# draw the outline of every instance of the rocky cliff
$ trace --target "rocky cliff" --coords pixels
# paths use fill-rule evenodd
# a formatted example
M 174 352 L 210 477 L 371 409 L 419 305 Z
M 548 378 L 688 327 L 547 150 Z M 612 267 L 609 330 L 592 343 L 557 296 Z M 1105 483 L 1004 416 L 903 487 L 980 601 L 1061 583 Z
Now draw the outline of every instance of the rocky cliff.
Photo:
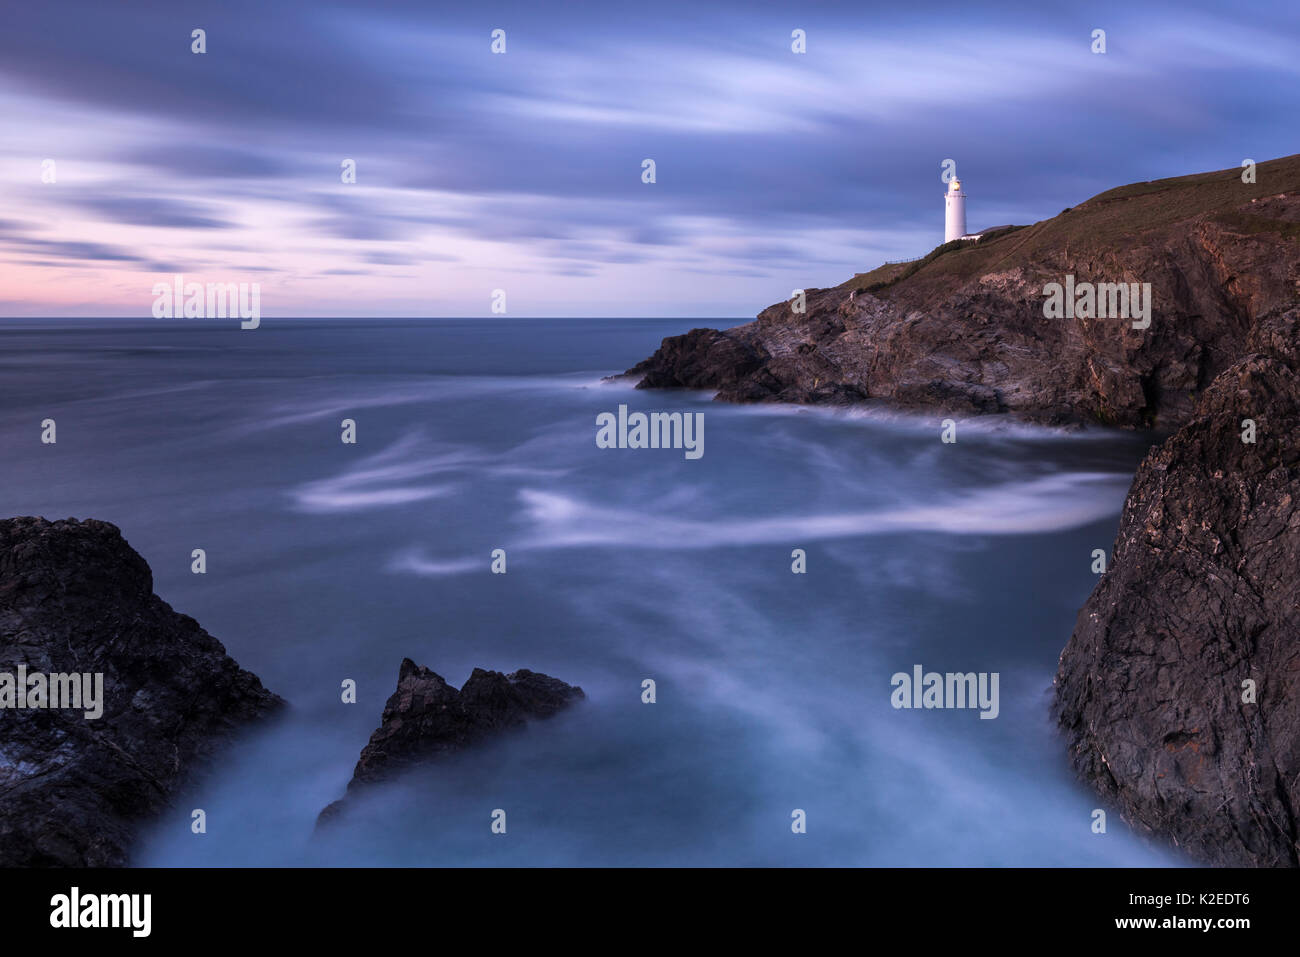
M 151 569 L 111 524 L 99 521 L 50 521 L 32 517 L 0 520 L 0 681 L 9 695 L 0 716 L 0 866 L 116 866 L 128 863 L 130 846 L 140 824 L 160 811 L 239 728 L 277 709 L 283 702 L 228 656 L 219 641 L 153 594 Z M 102 715 L 90 719 L 87 708 L 38 708 L 34 694 L 22 708 L 7 676 L 17 676 L 22 668 L 27 675 L 102 675 Z
M 1255 184 L 1242 183 L 1240 169 L 1131 185 L 1103 193 L 1047 221 L 986 234 L 980 241 L 946 244 L 918 262 L 885 266 L 831 289 L 808 289 L 803 314 L 789 301 L 769 306 L 754 322 L 724 331 L 704 328 L 666 339 L 655 354 L 626 372 L 644 388 L 689 388 L 713 391 L 722 400 L 743 402 L 852 403 L 879 400 L 895 407 L 959 414 L 1010 412 L 1035 421 L 1173 427 L 1189 420 L 1197 397 L 1216 376 L 1242 356 L 1256 324 L 1295 303 L 1300 295 L 1300 155 L 1258 164 Z M 1044 313 L 1044 285 L 1068 281 L 1150 284 L 1150 327 L 1140 330 L 1123 318 L 1048 318 Z
M 1126 502 L 1109 569 L 1080 613 L 1056 678 L 1056 707 L 1076 769 L 1139 830 L 1166 837 L 1202 863 L 1272 866 L 1300 864 L 1300 459 L 1300 309 L 1294 309 L 1255 330 L 1248 354 L 1221 373 L 1199 399 L 1187 424 L 1148 455 L 1138 472 Z
M 401 661 L 397 688 L 386 703 L 380 724 L 362 750 L 347 789 L 350 796 L 360 788 L 382 781 L 412 765 L 432 761 L 526 724 L 530 720 L 549 717 L 584 697 L 582 689 L 543 674 L 521 669 L 508 675 L 476 668 L 459 691 L 434 672 L 407 659 Z M 318 825 L 336 817 L 346 805 L 347 797 L 325 807 L 318 820 Z

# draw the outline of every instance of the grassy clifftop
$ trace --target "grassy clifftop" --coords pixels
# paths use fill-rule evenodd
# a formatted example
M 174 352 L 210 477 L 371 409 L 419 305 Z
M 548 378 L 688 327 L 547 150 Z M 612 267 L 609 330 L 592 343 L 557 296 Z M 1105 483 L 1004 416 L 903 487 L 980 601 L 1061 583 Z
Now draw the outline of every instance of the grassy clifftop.
M 1142 244 L 1144 235 L 1158 235 L 1173 225 L 1194 221 L 1214 222 L 1230 231 L 1251 234 L 1274 233 L 1284 238 L 1300 240 L 1300 222 L 1279 210 L 1279 217 L 1241 213 L 1240 206 L 1281 194 L 1300 191 L 1300 154 L 1258 163 L 1254 183 L 1242 183 L 1240 167 L 1126 185 L 1099 194 L 1051 218 L 1011 231 L 1000 232 L 977 241 L 942 244 L 918 262 L 883 266 L 841 284 L 836 289 L 869 291 L 876 295 L 888 295 L 906 285 L 963 282 L 980 275 L 1008 269 L 1026 261 L 1042 261 L 1063 250 L 1078 256 L 1105 252 L 1120 245 Z

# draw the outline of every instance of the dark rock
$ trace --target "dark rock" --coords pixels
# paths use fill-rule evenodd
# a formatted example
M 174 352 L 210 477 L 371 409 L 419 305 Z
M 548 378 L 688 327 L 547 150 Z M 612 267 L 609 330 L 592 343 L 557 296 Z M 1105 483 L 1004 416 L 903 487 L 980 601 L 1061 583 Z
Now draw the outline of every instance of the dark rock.
M 1221 372 L 1197 403 L 1191 421 L 1148 455 L 1138 472 L 1126 502 L 1109 569 L 1080 613 L 1056 677 L 1056 708 L 1077 771 L 1140 831 L 1160 835 L 1204 863 L 1242 866 L 1296 866 L 1300 788 L 1300 445 L 1300 308 L 1261 319 L 1253 344 L 1261 350 Z M 1243 419 L 1256 422 L 1257 443 L 1242 442 Z M 1246 679 L 1257 684 L 1256 704 L 1242 702 Z
M 228 656 L 220 642 L 154 595 L 150 568 L 109 522 L 25 518 L 0 520 L 0 673 L 14 674 L 21 663 L 31 673 L 103 673 L 103 715 L 89 720 L 81 710 L 13 708 L 0 711 L 0 864 L 7 866 L 119 866 L 128 863 L 130 846 L 140 823 L 157 814 L 238 729 L 284 703 Z
M 508 675 L 476 668 L 458 692 L 440 676 L 406 658 L 401 663 L 397 688 L 385 705 L 380 724 L 362 750 L 347 789 L 350 796 L 360 788 L 388 779 L 402 770 L 475 745 L 507 730 L 520 728 L 531 719 L 547 718 L 585 696 L 582 689 L 542 674 L 522 669 Z M 327 806 L 319 816 L 318 825 L 336 817 L 345 805 L 346 797 Z
M 658 354 L 627 371 L 626 375 L 638 377 L 638 388 L 676 388 L 721 389 L 743 381 L 761 368 L 767 356 L 739 339 L 712 329 L 695 329 L 683 335 L 665 339 Z

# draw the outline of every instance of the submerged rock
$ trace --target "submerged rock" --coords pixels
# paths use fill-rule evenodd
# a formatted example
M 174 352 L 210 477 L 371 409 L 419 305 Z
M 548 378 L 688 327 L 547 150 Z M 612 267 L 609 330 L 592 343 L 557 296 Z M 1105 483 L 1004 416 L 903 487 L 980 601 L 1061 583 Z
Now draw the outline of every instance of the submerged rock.
M 1111 565 L 1081 612 L 1056 677 L 1056 708 L 1077 771 L 1141 832 L 1160 835 L 1204 863 L 1243 866 L 1297 866 L 1300 801 L 1300 440 L 1300 308 L 1263 319 L 1251 345 L 1259 350 L 1222 372 L 1199 399 L 1192 420 L 1148 455 L 1139 470 L 1124 508 Z M 1254 423 L 1255 443 L 1243 442 L 1248 419 Z
M 349 796 L 357 789 L 383 780 L 408 767 L 468 748 L 510 729 L 519 728 L 529 720 L 549 717 L 585 696 L 582 689 L 543 674 L 521 669 L 508 675 L 476 668 L 459 691 L 448 684 L 441 676 L 407 658 L 401 663 L 397 688 L 385 705 L 380 724 L 363 748 L 348 787 Z M 327 806 L 319 816 L 318 825 L 336 816 L 346 803 L 346 797 Z
M 15 696 L 0 713 L 0 866 L 119 866 L 128 863 L 131 844 L 141 823 L 156 815 L 239 728 L 274 711 L 284 703 L 226 654 L 224 647 L 189 617 L 179 614 L 154 594 L 150 568 L 109 522 L 21 518 L 0 520 L 0 685 L 13 689 L 5 675 L 103 675 L 99 717 L 84 699 L 79 708 L 19 707 Z

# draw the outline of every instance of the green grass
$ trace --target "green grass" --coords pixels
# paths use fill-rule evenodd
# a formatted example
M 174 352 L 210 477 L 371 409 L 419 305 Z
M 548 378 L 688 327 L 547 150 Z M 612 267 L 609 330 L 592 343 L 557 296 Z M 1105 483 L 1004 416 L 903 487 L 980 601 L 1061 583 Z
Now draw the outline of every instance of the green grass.
M 1244 212 L 1234 210 L 1214 216 L 1215 221 L 1228 229 L 1248 235 L 1265 234 L 1274 234 L 1286 239 L 1300 241 L 1300 222 L 1271 218 L 1262 216 L 1251 216 Z

